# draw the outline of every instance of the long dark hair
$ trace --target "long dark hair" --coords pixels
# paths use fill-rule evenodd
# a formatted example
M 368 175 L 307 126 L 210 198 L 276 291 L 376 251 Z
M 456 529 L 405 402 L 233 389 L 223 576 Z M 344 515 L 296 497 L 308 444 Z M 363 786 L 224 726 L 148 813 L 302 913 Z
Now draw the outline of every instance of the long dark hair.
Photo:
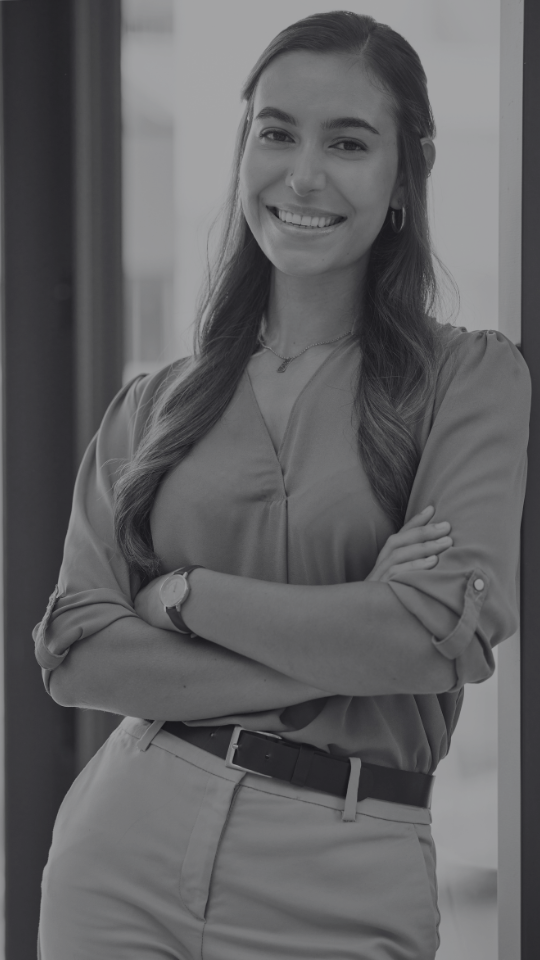
M 439 360 L 438 325 L 431 318 L 437 292 L 427 218 L 427 166 L 419 139 L 436 134 L 425 74 L 417 53 L 401 35 L 371 18 L 344 11 L 312 15 L 287 27 L 269 44 L 250 74 L 241 93 L 247 104 L 239 130 L 221 244 L 198 307 L 193 361 L 170 378 L 156 398 L 144 435 L 131 462 L 127 463 L 116 485 L 115 527 L 118 545 L 130 566 L 145 577 L 154 577 L 162 571 L 151 540 L 150 516 L 157 489 L 167 470 L 179 463 L 220 418 L 232 398 L 257 343 L 261 319 L 267 305 L 272 265 L 256 242 L 242 211 L 239 198 L 239 170 L 253 116 L 253 102 L 260 75 L 277 56 L 292 51 L 359 54 L 364 65 L 391 95 L 398 132 L 399 175 L 404 183 L 407 215 L 404 229 L 398 234 L 393 231 L 389 214 L 371 249 L 366 277 L 364 303 L 357 305 L 362 318 L 356 332 L 361 358 L 356 396 L 359 453 L 376 499 L 397 528 L 402 524 L 420 455 L 412 431 L 434 386 Z

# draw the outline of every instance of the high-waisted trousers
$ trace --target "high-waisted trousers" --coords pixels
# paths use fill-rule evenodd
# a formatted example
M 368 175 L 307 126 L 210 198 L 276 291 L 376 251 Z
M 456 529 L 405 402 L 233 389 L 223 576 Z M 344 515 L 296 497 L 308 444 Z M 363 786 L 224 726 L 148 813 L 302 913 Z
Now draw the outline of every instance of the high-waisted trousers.
M 433 960 L 438 944 L 438 916 L 434 850 L 429 810 L 371 799 L 355 800 L 351 818 L 343 820 L 344 799 L 226 766 L 225 761 L 139 719 L 126 717 L 73 783 L 58 812 L 48 861 L 44 871 L 38 954 L 42 960 L 286 960 Z

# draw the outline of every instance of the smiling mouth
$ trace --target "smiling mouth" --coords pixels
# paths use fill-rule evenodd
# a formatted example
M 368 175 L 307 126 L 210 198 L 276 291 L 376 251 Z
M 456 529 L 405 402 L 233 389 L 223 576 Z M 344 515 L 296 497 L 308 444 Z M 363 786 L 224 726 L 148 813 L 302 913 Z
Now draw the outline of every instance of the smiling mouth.
M 306 215 L 294 214 L 289 211 L 274 207 L 266 207 L 272 214 L 283 223 L 306 229 L 324 229 L 338 224 L 345 221 L 346 218 L 341 216 L 322 216 L 314 217 Z

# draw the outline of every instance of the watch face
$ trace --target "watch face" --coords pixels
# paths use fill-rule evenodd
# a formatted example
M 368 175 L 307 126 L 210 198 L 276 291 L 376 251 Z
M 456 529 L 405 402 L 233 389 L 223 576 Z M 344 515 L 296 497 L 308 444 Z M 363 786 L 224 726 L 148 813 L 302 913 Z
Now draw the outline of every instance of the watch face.
M 165 607 L 174 607 L 182 602 L 188 590 L 188 586 L 187 581 L 183 575 L 179 574 L 175 574 L 162 584 L 159 592 L 161 600 Z

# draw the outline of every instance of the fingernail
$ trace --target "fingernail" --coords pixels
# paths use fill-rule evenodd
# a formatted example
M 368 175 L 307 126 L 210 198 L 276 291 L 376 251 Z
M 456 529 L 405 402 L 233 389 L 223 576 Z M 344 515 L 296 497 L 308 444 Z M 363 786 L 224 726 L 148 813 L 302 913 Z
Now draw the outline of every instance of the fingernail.
M 442 529 L 450 525 L 447 521 L 443 521 L 438 523 L 434 524 L 435 529 Z
M 431 510 L 434 509 L 432 505 L 429 506 L 423 509 L 422 514 L 426 513 Z

